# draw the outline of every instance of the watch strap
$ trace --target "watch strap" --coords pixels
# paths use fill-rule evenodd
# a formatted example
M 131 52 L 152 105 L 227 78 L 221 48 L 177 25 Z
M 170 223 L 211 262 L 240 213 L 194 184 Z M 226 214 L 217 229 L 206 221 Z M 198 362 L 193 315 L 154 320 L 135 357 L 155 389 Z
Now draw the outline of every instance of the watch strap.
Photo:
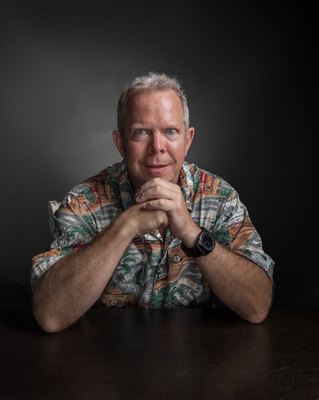
M 207 255 L 213 251 L 215 246 L 215 240 L 212 234 L 206 229 L 201 227 L 202 231 L 200 233 L 196 242 L 195 246 L 191 248 L 186 247 L 182 242 L 181 247 L 185 254 L 189 257 L 195 258 Z M 208 247 L 205 243 L 205 238 L 209 238 L 209 242 Z

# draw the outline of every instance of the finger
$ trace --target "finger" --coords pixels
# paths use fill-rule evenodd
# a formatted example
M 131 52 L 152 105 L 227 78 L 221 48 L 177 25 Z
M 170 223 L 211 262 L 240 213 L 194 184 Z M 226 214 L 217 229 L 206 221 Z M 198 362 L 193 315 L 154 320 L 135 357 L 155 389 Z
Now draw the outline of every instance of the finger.
M 143 203 L 150 200 L 160 199 L 173 200 L 178 201 L 180 194 L 169 190 L 170 189 L 156 187 L 148 190 L 136 197 L 136 202 L 139 203 Z
M 155 199 L 147 201 L 142 204 L 142 207 L 147 210 L 159 210 L 168 212 L 172 210 L 174 207 L 174 202 L 171 200 L 169 200 L 161 198 L 162 199 Z
M 145 187 L 138 192 L 137 192 L 135 197 L 137 202 L 143 202 L 152 199 L 166 198 L 167 199 L 176 199 L 176 196 L 178 196 L 182 193 L 180 189 L 177 185 L 167 185 L 160 183 L 159 183 L 152 186 Z
M 168 190 L 161 187 L 156 186 L 149 189 L 137 195 L 136 198 L 137 203 L 141 203 L 152 199 L 156 199 L 163 198 L 170 199 L 173 197 L 171 193 Z
M 179 186 L 168 181 L 164 180 L 160 178 L 154 178 L 146 182 L 138 189 L 137 194 L 143 193 L 151 188 L 159 186 L 160 187 L 161 187 L 173 190 L 179 189 Z

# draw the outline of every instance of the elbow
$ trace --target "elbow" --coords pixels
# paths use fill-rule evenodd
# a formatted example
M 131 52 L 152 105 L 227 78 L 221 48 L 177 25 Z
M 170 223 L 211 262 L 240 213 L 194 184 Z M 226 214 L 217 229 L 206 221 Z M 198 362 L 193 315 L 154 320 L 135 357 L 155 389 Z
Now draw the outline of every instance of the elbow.
M 264 296 L 258 299 L 252 299 L 250 307 L 250 311 L 246 317 L 245 319 L 249 321 L 250 323 L 255 324 L 259 324 L 263 322 L 267 317 L 269 313 L 271 307 L 272 301 L 272 284 L 269 284 L 268 287 L 269 290 L 266 292 Z
M 43 331 L 46 333 L 57 333 L 63 330 L 59 325 L 54 323 L 55 322 L 48 321 L 44 321 L 46 322 L 38 322 L 38 323 Z
M 267 318 L 270 308 L 270 303 L 269 305 L 261 307 L 257 309 L 252 310 L 252 312 L 247 315 L 245 319 L 252 324 L 259 324 L 263 322 Z
M 252 324 L 259 324 L 263 322 L 266 318 L 268 314 L 268 312 L 264 313 L 260 312 L 261 313 L 253 313 L 248 317 L 245 319 Z
M 58 310 L 52 310 L 52 306 L 48 305 L 42 295 L 41 297 L 41 292 L 38 291 L 38 287 L 36 286 L 33 294 L 32 305 L 33 316 L 39 326 L 44 332 L 49 333 L 56 333 L 66 328 L 65 322 L 61 319 L 61 315 L 55 311 Z
M 37 308 L 33 307 L 33 315 L 40 328 L 45 332 L 48 333 L 56 333 L 62 331 L 65 327 L 55 318 L 51 316 L 49 316 L 37 309 Z

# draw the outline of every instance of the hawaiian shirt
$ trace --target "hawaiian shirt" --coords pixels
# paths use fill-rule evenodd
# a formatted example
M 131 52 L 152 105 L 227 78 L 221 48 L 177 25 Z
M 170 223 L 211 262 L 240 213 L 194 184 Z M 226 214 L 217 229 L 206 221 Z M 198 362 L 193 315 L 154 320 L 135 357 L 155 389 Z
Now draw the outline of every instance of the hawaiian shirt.
M 164 237 L 156 230 L 142 236 L 133 238 L 121 257 L 120 261 L 97 303 L 100 307 L 128 307 L 163 308 L 215 306 L 214 296 L 196 263 L 195 259 L 186 256 L 181 247 L 181 239 L 174 237 L 167 228 Z M 54 217 L 55 227 L 50 250 L 36 256 L 32 260 L 31 282 L 33 289 L 40 277 L 60 259 L 70 253 L 77 251 L 85 244 L 89 243 L 99 234 L 121 213 L 135 203 L 133 190 L 127 172 L 125 160 L 107 168 L 97 175 L 72 188 L 62 202 Z M 180 173 L 179 182 L 189 213 L 196 224 L 212 232 L 216 240 L 232 251 L 251 260 L 272 279 L 274 261 L 263 251 L 261 239 L 250 219 L 246 208 L 240 200 L 237 192 L 224 180 L 213 174 L 199 168 L 194 164 L 184 163 Z

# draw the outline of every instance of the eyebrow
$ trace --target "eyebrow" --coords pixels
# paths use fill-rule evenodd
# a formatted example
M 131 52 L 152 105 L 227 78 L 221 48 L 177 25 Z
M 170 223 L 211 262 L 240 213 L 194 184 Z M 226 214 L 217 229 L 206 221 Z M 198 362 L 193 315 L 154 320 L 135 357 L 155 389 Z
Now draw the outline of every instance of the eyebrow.
M 131 130 L 142 128 L 145 129 L 149 129 L 145 127 L 147 126 L 143 124 L 134 124 L 130 126 L 129 125 L 128 129 Z
M 130 130 L 141 129 L 150 130 L 153 128 L 148 127 L 147 124 L 141 124 L 137 123 L 128 127 L 129 130 L 132 131 Z M 168 124 L 168 125 L 161 129 L 167 130 L 168 129 L 175 129 L 176 131 L 180 131 L 180 129 L 174 124 Z

